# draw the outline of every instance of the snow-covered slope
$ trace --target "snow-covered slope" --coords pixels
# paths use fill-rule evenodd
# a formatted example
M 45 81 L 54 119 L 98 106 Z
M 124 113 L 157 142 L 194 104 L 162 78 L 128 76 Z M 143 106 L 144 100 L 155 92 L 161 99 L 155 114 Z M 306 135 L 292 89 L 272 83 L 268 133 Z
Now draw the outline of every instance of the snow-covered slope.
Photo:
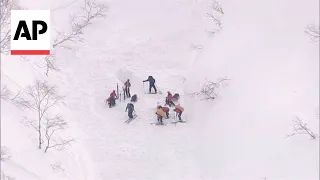
M 223 29 L 212 38 L 206 33 L 214 27 L 214 23 L 205 15 L 210 11 L 211 0 L 162 1 L 148 0 L 131 1 L 127 0 L 108 1 L 109 10 L 107 19 L 93 23 L 85 32 L 85 44 L 78 45 L 77 50 L 61 52 L 59 56 L 62 71 L 50 78 L 50 82 L 58 84 L 62 92 L 66 94 L 64 112 L 71 124 L 70 134 L 75 136 L 79 143 L 67 151 L 44 155 L 38 152 L 33 142 L 29 142 L 33 132 L 20 127 L 19 121 L 24 113 L 6 102 L 2 102 L 1 126 L 2 143 L 12 149 L 12 161 L 6 164 L 7 171 L 18 179 L 24 179 L 26 172 L 29 179 L 65 179 L 112 180 L 165 180 L 169 179 L 194 180 L 233 180 L 237 179 L 250 180 L 257 180 L 265 178 L 269 180 L 319 180 L 319 145 L 317 140 L 309 140 L 309 136 L 284 137 L 292 131 L 292 121 L 297 115 L 310 124 L 309 128 L 318 133 L 319 65 L 318 44 L 310 41 L 304 32 L 305 25 L 318 21 L 319 5 L 317 1 L 286 0 L 280 1 L 228 0 L 220 1 L 225 13 L 222 20 Z M 155 108 L 158 102 L 163 103 L 167 90 L 180 93 L 181 99 L 180 104 L 186 108 L 182 118 L 189 123 L 184 124 L 161 126 L 151 126 L 150 122 L 155 122 Z M 2 83 L 9 84 L 13 81 L 17 83 L 10 88 L 24 87 L 40 76 L 28 63 L 17 60 L 2 59 Z M 129 78 L 132 83 L 132 94 L 137 94 L 139 100 L 135 105 L 138 118 L 128 124 L 123 124 L 127 117 L 125 111 L 126 102 L 117 102 L 117 106 L 111 109 L 105 106 L 105 100 L 118 83 L 121 90 L 122 82 Z M 65 17 L 79 6 L 80 1 L 53 1 L 49 4 L 37 0 L 32 4 L 21 0 L 21 4 L 31 8 L 54 8 L 54 28 L 62 29 L 68 23 Z M 219 97 L 213 101 L 202 101 L 196 97 L 192 97 L 183 93 L 199 91 L 206 78 L 213 81 L 222 77 L 229 77 L 228 87 L 219 89 Z M 141 83 L 150 75 L 155 76 L 159 89 L 164 93 L 155 95 L 147 94 L 147 84 Z M 59 160 L 66 168 L 67 176 L 53 173 L 49 165 Z M 23 144 L 12 143 L 15 132 L 20 132 L 17 137 Z M 24 79 L 20 77 L 21 72 L 30 79 Z M 201 50 L 195 50 L 194 46 L 202 46 Z M 38 173 L 39 166 L 45 170 Z

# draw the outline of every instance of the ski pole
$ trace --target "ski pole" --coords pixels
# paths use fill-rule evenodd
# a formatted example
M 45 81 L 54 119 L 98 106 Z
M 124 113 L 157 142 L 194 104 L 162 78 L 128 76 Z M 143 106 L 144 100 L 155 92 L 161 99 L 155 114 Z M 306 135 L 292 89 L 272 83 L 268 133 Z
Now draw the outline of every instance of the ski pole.
M 143 90 L 145 93 L 144 83 L 143 81 Z

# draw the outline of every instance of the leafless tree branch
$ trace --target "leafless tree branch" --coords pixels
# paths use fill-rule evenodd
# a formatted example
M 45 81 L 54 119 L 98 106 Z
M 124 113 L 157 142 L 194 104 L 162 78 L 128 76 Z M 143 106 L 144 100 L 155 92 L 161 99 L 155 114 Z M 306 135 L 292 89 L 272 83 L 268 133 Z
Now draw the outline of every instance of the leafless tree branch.
M 306 135 L 310 136 L 311 139 L 316 139 L 316 134 L 311 131 L 307 126 L 307 123 L 303 122 L 300 118 L 296 117 L 296 119 L 292 121 L 294 122 L 293 128 L 293 132 L 287 135 L 286 137 L 291 137 L 297 135 Z
M 7 87 L 6 85 L 5 85 L 1 87 L 1 99 L 7 100 L 11 98 L 10 97 L 12 93 Z
M 11 156 L 7 148 L 2 146 L 1 146 L 0 161 L 2 161 L 2 162 L 10 159 L 11 157 Z
M 0 161 L 3 162 L 4 162 L 10 159 L 11 157 L 11 156 L 7 148 L 3 146 L 1 146 L 1 152 Z M 16 180 L 12 177 L 7 175 L 2 171 L 1 172 L 1 180 Z
M 98 3 L 93 0 L 85 0 L 83 5 L 82 8 L 82 14 L 78 15 L 72 15 L 71 18 L 71 24 L 72 28 L 71 32 L 66 33 L 60 32 L 59 32 L 57 37 L 53 40 L 53 48 L 60 47 L 61 47 L 65 48 L 69 46 L 64 45 L 69 42 L 83 42 L 83 40 L 81 37 L 82 33 L 83 35 L 83 30 L 89 25 L 96 19 L 100 18 L 104 18 L 106 17 L 107 7 L 105 4 Z
M 16 179 L 12 177 L 7 175 L 3 172 L 1 170 L 1 180 L 14 180 Z
M 98 3 L 94 0 L 84 0 L 84 4 L 81 9 L 82 9 L 82 14 L 72 15 L 71 18 L 70 22 L 71 26 L 71 31 L 69 32 L 58 32 L 57 36 L 53 39 L 53 49 L 58 48 L 62 48 L 70 50 L 72 50 L 72 47 L 68 44 L 73 43 L 79 43 L 83 42 L 83 38 L 82 37 L 84 29 L 90 25 L 94 20 L 101 18 L 105 18 L 106 16 L 107 10 L 107 6 L 104 4 Z M 48 76 L 49 72 L 52 71 L 60 71 L 56 62 L 56 52 L 53 52 L 50 56 L 46 56 L 45 58 L 46 68 L 46 75 Z
M 23 110 L 25 109 L 29 109 L 33 107 L 31 106 L 29 101 L 26 100 L 23 96 L 23 94 L 21 94 L 21 91 L 18 91 L 11 99 L 12 103 Z
M 11 10 L 18 10 L 22 8 L 20 7 L 19 7 L 16 1 L 17 0 L 0 0 L 0 28 L 1 32 L 0 37 L 1 37 L 0 42 L 0 53 L 3 54 L 7 54 L 9 53 L 10 45 L 11 34 L 10 25 Z
M 22 95 L 21 95 L 20 91 L 18 92 L 14 95 L 12 95 L 12 92 L 8 89 L 6 85 L 5 85 L 1 87 L 1 98 L 5 100 L 11 100 L 13 104 L 14 104 L 20 108 L 24 109 L 29 108 L 29 102 L 23 99 Z
M 53 168 L 51 169 L 60 171 L 64 172 L 66 170 L 62 167 L 61 163 L 57 162 L 56 162 L 50 166 Z
M 211 7 L 214 11 L 223 15 L 224 15 L 224 12 L 219 2 L 215 1 L 214 1 Z
M 215 24 L 218 28 L 218 29 L 210 30 L 207 32 L 211 35 L 214 35 L 220 31 L 222 30 L 222 25 L 221 18 L 223 17 L 224 13 L 224 12 L 219 2 L 215 0 L 214 0 L 211 6 L 211 12 L 207 13 L 207 15 Z
M 221 78 L 216 81 L 216 82 L 205 80 L 207 81 L 202 87 L 200 91 L 201 92 L 187 93 L 185 94 L 192 96 L 200 96 L 203 98 L 200 100 L 214 100 L 219 95 L 214 91 L 220 87 L 226 85 L 224 82 L 231 79 L 225 78 Z
M 46 152 L 51 148 L 55 148 L 58 147 L 63 148 L 68 145 L 73 141 L 73 139 L 67 140 L 60 140 L 59 142 L 53 138 L 56 133 L 61 130 L 63 130 L 67 128 L 67 122 L 59 115 L 54 116 L 56 117 L 50 118 L 46 117 L 45 132 L 45 136 L 47 141 L 47 145 L 45 149 L 45 153 Z
M 310 25 L 306 28 L 305 32 L 311 39 L 312 40 L 316 42 L 319 42 L 320 38 L 319 27 L 319 25 L 313 25 L 315 24 L 311 25 Z
M 220 30 L 222 28 L 222 24 L 220 18 L 215 15 L 212 13 L 207 13 L 208 17 L 210 17 L 215 23 L 219 28 Z

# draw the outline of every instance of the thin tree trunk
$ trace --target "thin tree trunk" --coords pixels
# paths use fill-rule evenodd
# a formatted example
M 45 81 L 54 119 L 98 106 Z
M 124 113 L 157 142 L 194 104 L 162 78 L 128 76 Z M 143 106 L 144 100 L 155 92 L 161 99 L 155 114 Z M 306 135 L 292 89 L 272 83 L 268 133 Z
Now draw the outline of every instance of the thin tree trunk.
M 39 106 L 38 108 L 38 129 L 39 143 L 39 149 L 43 148 L 42 147 L 41 144 L 42 146 L 42 142 L 41 127 L 41 110 Z

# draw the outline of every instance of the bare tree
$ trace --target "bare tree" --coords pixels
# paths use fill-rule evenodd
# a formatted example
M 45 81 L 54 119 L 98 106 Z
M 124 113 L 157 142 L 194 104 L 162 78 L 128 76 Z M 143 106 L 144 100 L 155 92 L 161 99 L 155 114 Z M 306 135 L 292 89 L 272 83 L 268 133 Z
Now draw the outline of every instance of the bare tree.
M 71 139 L 67 140 L 57 140 L 55 136 L 59 130 L 60 131 L 66 129 L 68 124 L 67 123 L 60 115 L 56 115 L 55 117 L 51 118 L 46 117 L 45 131 L 45 135 L 47 143 L 45 150 L 46 153 L 50 148 L 58 148 L 62 149 L 66 147 L 68 144 L 69 146 L 71 142 L 75 140 Z
M 47 82 L 36 81 L 33 86 L 28 86 L 26 92 L 26 94 L 28 98 L 28 108 L 32 109 L 33 110 L 37 113 L 37 115 L 36 119 L 28 120 L 27 118 L 26 122 L 29 126 L 33 127 L 38 133 L 38 137 L 39 149 L 43 148 L 42 147 L 43 142 L 44 142 L 42 138 L 42 123 L 44 118 L 47 114 L 49 109 L 58 104 L 61 99 L 62 101 L 62 97 L 57 94 L 57 90 L 56 86 L 51 86 L 47 84 Z
M 3 172 L 1 172 L 1 180 L 14 180 L 16 179 L 12 177 L 7 175 Z
M 224 13 L 224 12 L 219 2 L 215 0 L 214 0 L 211 6 L 211 12 L 207 13 L 207 16 L 214 22 L 218 29 L 208 30 L 209 34 L 213 35 L 222 30 L 222 25 L 221 18 L 223 17 Z
M 1 154 L 0 161 L 3 162 L 4 162 L 10 159 L 11 157 L 10 153 L 9 153 L 7 148 L 2 146 L 1 147 L 1 152 L 0 156 Z M 2 171 L 1 172 L 1 180 L 16 180 L 12 177 L 7 175 Z
M 84 3 L 81 9 L 82 9 L 82 13 L 80 14 L 72 15 L 70 20 L 71 28 L 70 32 L 57 32 L 57 36 L 53 39 L 53 43 L 52 47 L 53 47 L 51 55 L 45 57 L 45 64 L 46 65 L 42 66 L 46 68 L 46 73 L 45 73 L 48 77 L 49 71 L 60 71 L 60 69 L 57 64 L 56 53 L 57 53 L 57 49 L 61 48 L 65 48 L 71 50 L 72 50 L 72 48 L 71 44 L 74 44 L 83 42 L 83 37 L 82 37 L 84 29 L 90 25 L 95 20 L 101 18 L 105 18 L 107 13 L 107 8 L 106 4 L 98 3 L 94 0 L 84 0 Z
M 2 161 L 3 162 L 10 159 L 11 157 L 11 156 L 7 148 L 3 146 L 1 146 L 1 147 L 0 161 Z
M 311 131 L 307 126 L 307 123 L 303 122 L 300 118 L 296 117 L 296 119 L 292 121 L 294 122 L 293 128 L 293 132 L 287 135 L 286 137 L 291 137 L 297 135 L 306 135 L 310 136 L 311 139 L 316 139 L 316 134 Z
M 7 100 L 11 98 L 10 97 L 12 93 L 7 87 L 8 86 L 4 85 L 1 87 L 1 99 Z
M 206 82 L 202 87 L 200 91 L 201 92 L 189 93 L 185 93 L 192 96 L 200 96 L 203 98 L 200 100 L 214 100 L 217 96 L 218 98 L 218 92 L 217 94 L 216 89 L 220 88 L 222 86 L 226 86 L 225 81 L 229 80 L 231 79 L 225 78 L 221 78 L 216 81 L 215 82 L 206 80 Z
M 315 24 L 311 25 L 310 25 L 306 28 L 305 32 L 311 39 L 312 40 L 316 42 L 319 42 L 320 38 L 319 27 L 319 25 L 313 25 Z
M 0 0 L 0 28 L 1 32 L 0 37 L 1 37 L 0 42 L 0 53 L 3 54 L 8 54 L 10 47 L 11 32 L 10 25 L 11 10 L 16 10 L 21 9 L 15 0 Z

